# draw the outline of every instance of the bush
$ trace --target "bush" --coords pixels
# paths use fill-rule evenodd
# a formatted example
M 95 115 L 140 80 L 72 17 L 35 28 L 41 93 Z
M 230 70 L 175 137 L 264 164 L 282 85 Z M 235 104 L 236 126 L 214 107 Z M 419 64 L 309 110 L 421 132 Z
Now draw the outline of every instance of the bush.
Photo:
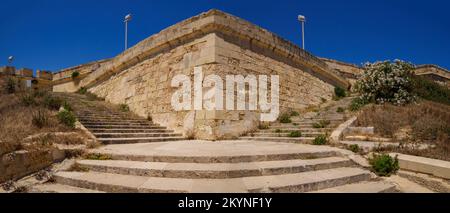
M 110 155 L 98 153 L 91 153 L 84 156 L 85 159 L 94 160 L 110 160 L 113 158 Z
M 21 101 L 23 105 L 28 107 L 29 106 L 37 105 L 37 101 L 36 101 L 34 96 L 32 94 L 26 93 L 28 94 L 24 94 L 21 98 Z
M 66 101 L 64 101 L 62 106 L 63 106 L 64 109 L 68 111 L 73 111 L 73 109 L 71 105 Z
M 349 107 L 349 110 L 352 111 L 356 111 L 360 110 L 363 106 L 367 105 L 368 103 L 367 101 L 359 97 L 358 97 L 354 99 L 353 99 Z
M 357 81 L 355 89 L 360 93 L 360 98 L 366 102 L 379 104 L 390 103 L 397 105 L 403 105 L 414 101 L 415 97 L 412 92 L 413 88 L 411 77 L 414 66 L 412 64 L 397 60 L 392 63 L 389 61 L 372 63 L 367 63 L 365 66 L 365 71 L 360 79 Z
M 379 176 L 389 176 L 399 170 L 399 164 L 397 156 L 394 158 L 387 154 L 383 154 L 379 155 L 375 154 L 372 158 L 369 158 L 369 162 L 372 166 L 372 170 Z
M 362 149 L 358 146 L 360 145 L 354 144 L 348 146 L 349 150 L 355 153 L 359 153 Z
M 432 80 L 425 77 L 419 76 L 414 76 L 412 79 L 413 84 L 414 92 L 417 96 L 427 100 L 445 104 L 450 105 L 450 89 L 437 83 Z
M 126 104 L 120 104 L 119 106 L 119 110 L 123 112 L 129 112 L 130 110 L 129 111 L 129 106 Z
M 279 118 L 280 123 L 290 123 L 293 121 L 290 119 L 290 115 L 286 113 L 283 113 Z
M 346 90 L 340 87 L 336 87 L 334 88 L 335 96 L 335 97 L 340 98 L 346 97 L 347 96 L 346 94 Z
M 263 130 L 269 129 L 269 125 L 265 123 L 260 124 L 258 125 L 258 129 Z
M 64 124 L 69 127 L 71 128 L 75 128 L 76 117 L 75 116 L 73 113 L 65 109 L 61 111 L 57 114 L 58 120 L 59 118 L 60 123 Z
M 45 97 L 47 94 L 48 93 L 44 90 L 36 90 L 33 92 L 33 96 L 36 97 Z
M 291 117 L 298 116 L 300 115 L 299 112 L 295 111 L 292 111 L 290 114 Z
M 293 138 L 298 137 L 302 137 L 302 133 L 299 131 L 292 131 L 291 133 L 290 131 L 289 137 L 295 137 Z
M 341 107 L 338 107 L 336 111 L 338 113 L 344 113 L 345 111 L 345 109 Z
M 16 81 L 12 78 L 8 78 L 6 85 L 6 92 L 10 94 L 15 93 L 16 91 Z
M 85 95 L 83 94 L 86 94 L 88 92 L 87 89 L 88 88 L 82 87 L 77 91 L 77 93 Z
M 46 112 L 42 110 L 38 110 L 38 111 L 32 114 L 32 124 L 35 126 L 39 128 L 42 128 L 48 125 L 48 116 Z
M 282 130 L 281 129 L 277 129 L 273 132 L 278 133 L 282 133 Z
M 71 76 L 73 79 L 77 79 L 75 78 L 79 77 L 80 73 L 77 71 L 76 71 L 72 73 Z
M 322 120 L 318 122 L 313 124 L 313 128 L 324 128 L 328 126 L 331 122 L 328 120 Z
M 324 135 L 319 135 L 321 136 L 317 136 L 313 141 L 313 144 L 316 145 L 324 145 L 328 143 L 328 140 L 326 136 Z
M 50 95 L 46 95 L 44 99 L 44 106 L 51 110 L 59 110 L 63 102 L 60 98 L 54 97 Z

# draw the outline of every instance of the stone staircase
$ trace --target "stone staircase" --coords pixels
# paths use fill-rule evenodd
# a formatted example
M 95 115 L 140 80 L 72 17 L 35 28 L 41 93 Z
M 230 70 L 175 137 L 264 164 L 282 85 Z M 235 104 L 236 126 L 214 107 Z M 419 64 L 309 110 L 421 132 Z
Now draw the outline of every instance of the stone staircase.
M 346 117 L 344 113 L 338 113 L 337 110 L 340 107 L 346 109 L 351 100 L 351 96 L 332 103 L 328 106 L 324 106 L 315 112 L 309 112 L 303 115 L 291 117 L 292 123 L 280 123 L 279 121 L 271 123 L 267 128 L 261 128 L 254 132 L 248 134 L 245 136 L 239 138 L 243 140 L 268 141 L 282 142 L 305 143 L 311 143 L 317 136 L 324 135 L 328 135 L 338 126 L 346 120 Z M 301 137 L 290 137 L 291 132 L 295 131 L 299 131 L 301 133 Z M 321 123 L 328 123 L 322 127 L 314 126 Z
M 101 160 L 83 159 L 77 160 L 77 168 L 82 168 L 81 171 L 59 171 L 54 176 L 55 182 L 34 187 L 33 191 L 52 192 L 141 192 L 147 193 L 160 192 L 178 193 L 219 192 L 245 193 L 250 192 L 390 192 L 395 191 L 395 186 L 389 183 L 374 180 L 369 171 L 358 167 L 337 148 L 288 143 L 240 141 L 207 142 L 203 141 L 181 141 L 139 144 L 129 144 L 109 145 L 90 151 L 97 156 L 106 156 Z
M 79 122 L 91 132 L 96 137 L 98 141 L 104 144 L 145 143 L 152 142 L 175 141 L 184 139 L 181 134 L 174 133 L 174 131 L 153 123 L 147 119 L 141 118 L 129 112 L 123 112 L 116 106 L 109 105 L 103 101 L 88 99 L 86 96 L 77 94 L 65 94 L 65 98 L 70 102 L 73 108 Z

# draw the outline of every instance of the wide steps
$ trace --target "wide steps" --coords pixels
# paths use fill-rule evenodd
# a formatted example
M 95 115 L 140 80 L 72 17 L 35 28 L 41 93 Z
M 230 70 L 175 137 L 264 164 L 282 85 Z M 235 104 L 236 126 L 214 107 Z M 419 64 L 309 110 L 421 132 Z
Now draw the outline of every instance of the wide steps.
M 316 193 L 392 193 L 397 191 L 395 185 L 391 183 L 379 181 L 380 182 L 375 182 L 371 181 L 373 182 L 364 182 L 345 185 L 325 189 L 313 192 Z
M 49 183 L 51 184 L 46 184 L 36 185 L 31 187 L 30 192 L 35 193 L 105 193 L 105 192 L 83 188 L 66 185 L 55 183 Z
M 260 141 L 277 142 L 296 143 L 310 143 L 316 138 L 312 137 L 240 137 L 239 139 L 243 140 Z
M 316 128 L 282 128 L 280 129 L 274 128 L 272 129 L 266 129 L 258 130 L 259 133 L 273 133 L 279 131 L 283 133 L 289 133 L 293 131 L 299 131 L 303 133 L 306 132 L 325 132 L 333 130 L 330 128 L 324 128 L 320 129 Z
M 106 126 L 137 126 L 154 127 L 158 127 L 160 126 L 149 122 L 124 122 L 120 121 L 116 122 L 89 122 L 79 121 L 85 126 L 101 125 Z
M 107 173 L 89 172 L 59 172 L 55 174 L 55 179 L 58 183 L 88 189 L 109 192 L 139 192 L 148 193 L 155 192 L 159 193 L 164 192 L 183 192 L 187 193 L 192 192 L 305 192 L 319 190 L 362 181 L 366 181 L 370 179 L 370 173 L 362 169 L 344 167 L 346 168 L 339 168 L 291 174 L 264 176 L 223 179 L 197 179 L 175 178 L 148 177 Z
M 173 130 L 161 129 L 157 128 L 159 129 L 109 129 L 95 128 L 91 128 L 90 131 L 95 134 L 98 133 L 170 133 L 174 132 Z
M 148 125 L 144 126 L 140 125 L 84 125 L 86 128 L 91 129 L 166 129 L 166 127 L 164 127 L 153 125 Z
M 140 138 L 145 137 L 143 138 L 156 137 L 173 137 L 182 136 L 182 134 L 172 133 L 92 133 L 98 138 Z
M 349 159 L 340 157 L 323 158 L 306 160 L 299 159 L 279 161 L 266 161 L 246 163 L 177 163 L 155 162 L 126 161 L 114 160 L 99 161 L 93 160 L 80 160 L 76 163 L 90 171 L 131 175 L 155 177 L 180 178 L 189 178 L 196 179 L 200 178 L 213 179 L 219 179 L 245 177 L 255 176 L 274 175 L 305 172 L 310 171 L 336 168 L 341 167 L 352 166 L 353 164 Z
M 257 132 L 255 133 L 251 133 L 252 137 L 289 137 L 290 133 L 291 132 L 281 132 L 277 133 L 263 132 Z M 301 132 L 300 130 L 302 137 L 315 137 L 326 134 L 322 132 Z
M 184 140 L 184 138 L 182 137 L 140 137 L 138 138 L 97 138 L 99 142 L 101 142 L 104 144 L 121 144 L 140 143 L 145 143 L 160 142 L 173 141 Z

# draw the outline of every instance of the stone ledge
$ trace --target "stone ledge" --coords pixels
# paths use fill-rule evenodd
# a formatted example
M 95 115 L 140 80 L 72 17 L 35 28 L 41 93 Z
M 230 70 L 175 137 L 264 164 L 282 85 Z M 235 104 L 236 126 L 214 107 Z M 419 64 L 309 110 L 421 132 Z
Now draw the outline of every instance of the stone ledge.
M 399 164 L 401 169 L 422 173 L 434 175 L 434 176 L 447 179 L 450 179 L 450 162 L 446 161 L 427 158 L 409 155 L 394 153 L 389 154 L 394 157 L 394 156 L 398 156 Z

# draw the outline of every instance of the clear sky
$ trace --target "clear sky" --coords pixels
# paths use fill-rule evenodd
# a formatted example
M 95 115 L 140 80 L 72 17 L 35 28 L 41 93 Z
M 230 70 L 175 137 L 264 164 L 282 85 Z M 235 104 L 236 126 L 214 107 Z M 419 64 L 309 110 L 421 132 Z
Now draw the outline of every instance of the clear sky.
M 219 9 L 245 19 L 269 30 L 297 44 L 301 44 L 301 29 L 296 15 L 303 14 L 307 17 L 306 32 L 306 49 L 315 55 L 357 64 L 369 61 L 401 59 L 418 64 L 435 64 L 450 69 L 450 1 L 444 0 L 309 0 L 156 0 L 0 0 L 0 66 L 6 65 L 8 56 L 15 56 L 14 66 L 56 71 L 60 69 L 96 60 L 113 57 L 123 51 L 124 29 L 123 16 L 132 12 L 133 18 L 129 26 L 129 44 L 133 45 L 171 25 L 190 17 L 213 8 Z

